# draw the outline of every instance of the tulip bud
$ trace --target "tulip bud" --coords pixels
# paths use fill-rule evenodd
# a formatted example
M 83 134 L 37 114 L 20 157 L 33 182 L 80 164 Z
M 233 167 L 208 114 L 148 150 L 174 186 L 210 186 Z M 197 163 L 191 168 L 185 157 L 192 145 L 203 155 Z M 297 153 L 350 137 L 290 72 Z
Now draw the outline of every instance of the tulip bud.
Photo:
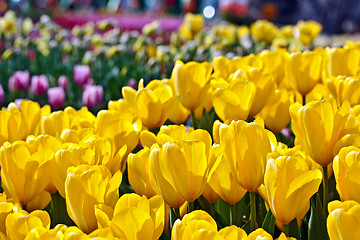
M 87 83 L 87 82 L 91 75 L 91 70 L 89 66 L 85 65 L 75 65 L 73 71 L 73 77 L 74 81 L 77 85 L 81 86 Z
M 48 101 L 50 106 L 56 109 L 63 107 L 65 103 L 65 98 L 66 98 L 64 90 L 62 87 L 56 87 L 48 89 Z
M 31 79 L 31 90 L 34 94 L 39 96 L 43 95 L 47 92 L 49 84 L 48 85 L 48 80 L 45 75 L 42 75 L 38 76 L 33 76 Z
M 23 91 L 27 90 L 30 84 L 30 75 L 28 71 L 17 71 L 10 77 L 9 82 L 9 87 L 10 91 Z
M 95 86 L 91 85 L 87 85 L 85 88 L 84 92 L 83 90 L 82 102 L 84 106 L 88 106 L 86 107 L 92 108 L 102 103 L 103 97 L 103 87 L 99 85 Z

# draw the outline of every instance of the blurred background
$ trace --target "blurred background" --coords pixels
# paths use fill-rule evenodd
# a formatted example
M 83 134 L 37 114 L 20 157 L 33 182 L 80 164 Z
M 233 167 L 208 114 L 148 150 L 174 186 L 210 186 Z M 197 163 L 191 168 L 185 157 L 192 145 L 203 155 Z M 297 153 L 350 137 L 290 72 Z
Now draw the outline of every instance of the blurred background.
M 360 31 L 360 5 L 358 0 L 247 0 L 0 0 L 0 13 L 3 14 L 8 10 L 15 10 L 17 15 L 21 16 L 29 16 L 35 19 L 39 18 L 42 14 L 47 14 L 55 19 L 56 23 L 65 27 L 71 27 L 84 24 L 89 21 L 95 21 L 99 18 L 112 17 L 129 16 L 130 20 L 124 19 L 120 20 L 123 22 L 129 21 L 131 26 L 126 26 L 127 23 L 123 23 L 123 28 L 140 28 L 147 23 L 153 18 L 172 16 L 173 25 L 174 29 L 180 25 L 183 14 L 187 12 L 200 13 L 209 21 L 219 21 L 224 19 L 237 24 L 249 24 L 258 19 L 266 19 L 271 21 L 278 25 L 295 24 L 299 19 L 308 20 L 315 20 L 319 22 L 323 25 L 323 33 L 328 34 L 353 33 Z M 136 20 L 130 17 L 136 15 Z M 178 15 L 179 21 L 175 22 Z M 134 21 L 139 23 L 137 26 Z

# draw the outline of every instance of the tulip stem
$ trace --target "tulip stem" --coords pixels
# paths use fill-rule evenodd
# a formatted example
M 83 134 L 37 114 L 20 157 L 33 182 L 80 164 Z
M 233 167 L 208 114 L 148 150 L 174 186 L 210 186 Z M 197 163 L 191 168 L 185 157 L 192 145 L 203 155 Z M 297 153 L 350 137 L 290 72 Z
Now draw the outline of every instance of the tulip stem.
M 198 129 L 198 128 L 196 120 L 194 111 L 191 111 L 191 122 L 192 126 L 194 129 Z
M 257 229 L 256 216 L 256 192 L 251 192 L 249 193 L 250 195 L 250 230 L 253 231 Z
M 329 215 L 327 213 L 328 197 L 328 193 L 329 189 L 328 182 L 327 166 L 325 167 L 323 167 L 323 209 L 325 216 Z
M 188 207 L 188 213 L 192 212 L 194 209 L 194 202 L 188 202 L 187 209 Z
M 236 219 L 237 221 L 236 216 L 236 205 L 230 205 L 230 225 L 236 225 Z
M 179 217 L 180 219 L 180 215 L 179 208 L 169 207 L 171 208 L 169 212 L 170 214 L 170 231 L 171 233 L 171 229 L 172 229 L 175 222 Z
M 287 236 L 285 237 L 290 237 L 290 229 L 289 224 L 283 224 L 283 233 Z

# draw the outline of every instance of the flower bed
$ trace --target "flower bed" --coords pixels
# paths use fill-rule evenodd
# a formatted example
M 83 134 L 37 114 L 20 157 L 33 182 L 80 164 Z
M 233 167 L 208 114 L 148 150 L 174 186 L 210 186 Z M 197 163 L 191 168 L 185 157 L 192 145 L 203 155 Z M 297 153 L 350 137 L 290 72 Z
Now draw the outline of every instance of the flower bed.
M 168 77 L 161 80 L 139 81 L 137 86 L 122 86 L 120 99 L 107 101 L 107 109 L 100 109 L 95 115 L 86 106 L 79 109 L 69 106 L 62 110 L 55 110 L 54 101 L 52 107 L 28 100 L 13 101 L 0 111 L 0 156 L 2 193 L 0 197 L 0 236 L 5 239 L 75 238 L 140 239 L 358 239 L 359 199 L 358 161 L 360 132 L 359 117 L 359 94 L 360 44 L 348 42 L 343 48 L 317 48 L 311 51 L 291 53 L 285 49 L 268 50 L 242 57 L 227 58 L 223 56 L 216 57 L 211 61 L 176 61 Z M 74 79 L 59 77 L 58 93 L 73 94 L 73 87 L 83 88 L 82 99 L 94 108 L 103 89 L 93 83 L 89 84 L 92 68 L 78 65 L 71 69 Z M 46 86 L 44 76 L 30 77 L 29 72 L 15 72 L 8 84 L 19 92 L 31 83 L 32 92 L 39 95 Z M 272 28 L 268 23 L 260 22 L 267 29 Z

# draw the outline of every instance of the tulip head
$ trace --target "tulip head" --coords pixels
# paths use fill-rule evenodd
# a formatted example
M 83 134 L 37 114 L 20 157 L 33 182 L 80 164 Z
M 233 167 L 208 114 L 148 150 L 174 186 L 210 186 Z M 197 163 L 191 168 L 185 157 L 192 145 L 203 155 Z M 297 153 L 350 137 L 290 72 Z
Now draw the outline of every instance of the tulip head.
M 112 177 L 107 167 L 99 165 L 92 166 L 86 165 L 81 165 L 79 166 L 69 168 L 65 183 L 65 190 L 67 211 L 70 217 L 82 231 L 89 233 L 98 228 L 94 206 L 97 204 L 106 204 L 107 206 L 114 207 L 119 197 L 118 189 L 121 183 L 122 175 L 120 171 L 116 172 Z
M 356 239 L 360 238 L 360 232 L 358 227 L 360 220 L 360 206 L 358 202 L 352 201 L 347 201 L 343 202 L 337 201 L 333 201 L 328 204 L 328 208 L 329 214 L 327 218 L 327 229 L 330 239 L 334 240 L 347 239 Z
M 337 108 L 335 101 L 330 101 L 322 100 L 320 101 L 315 101 L 308 103 L 304 106 L 298 103 L 294 103 L 289 109 L 292 121 L 292 129 L 295 135 L 295 142 L 303 147 L 305 153 L 309 155 L 314 161 L 324 167 L 328 166 L 332 161 L 337 152 L 334 153 L 334 147 L 337 141 L 339 141 L 343 136 L 352 131 L 348 122 L 350 111 L 350 106 L 347 101 L 339 108 Z
M 333 164 L 334 175 L 336 180 L 336 187 L 338 192 L 340 196 L 343 201 L 350 200 L 360 201 L 360 196 L 359 192 L 360 188 L 360 185 L 357 180 L 357 172 L 360 171 L 360 149 L 354 146 L 345 147 L 341 148 L 340 152 L 335 156 Z
M 276 140 L 274 135 L 269 131 L 264 128 L 263 123 L 261 119 L 257 119 L 256 122 L 247 123 L 247 122 L 241 120 L 237 121 L 233 121 L 230 125 L 222 124 L 219 129 L 220 143 L 224 143 L 224 154 L 234 177 L 239 184 L 248 191 L 253 192 L 261 185 L 263 181 L 267 159 L 267 155 L 272 149 L 272 145 L 276 146 Z
M 289 224 L 292 220 L 296 218 L 300 220 L 304 217 L 310 206 L 310 197 L 317 192 L 322 179 L 322 175 L 321 171 L 317 169 L 313 170 L 309 170 L 304 158 L 300 155 L 286 156 L 279 156 L 277 152 L 269 155 L 269 158 L 265 172 L 264 183 L 266 190 L 268 203 L 271 210 L 279 223 L 284 224 Z
M 184 107 L 191 111 L 193 111 L 201 105 L 207 91 L 210 86 L 210 77 L 212 70 L 212 65 L 208 62 L 199 63 L 195 62 L 190 62 L 185 64 L 180 61 L 177 61 L 173 70 L 172 74 L 174 77 L 176 93 L 180 98 L 180 100 Z
M 48 86 L 49 86 L 47 77 L 45 75 L 41 75 L 39 76 L 33 76 L 31 79 L 31 90 L 35 95 L 40 96 L 45 94 L 46 92 L 47 94 Z

